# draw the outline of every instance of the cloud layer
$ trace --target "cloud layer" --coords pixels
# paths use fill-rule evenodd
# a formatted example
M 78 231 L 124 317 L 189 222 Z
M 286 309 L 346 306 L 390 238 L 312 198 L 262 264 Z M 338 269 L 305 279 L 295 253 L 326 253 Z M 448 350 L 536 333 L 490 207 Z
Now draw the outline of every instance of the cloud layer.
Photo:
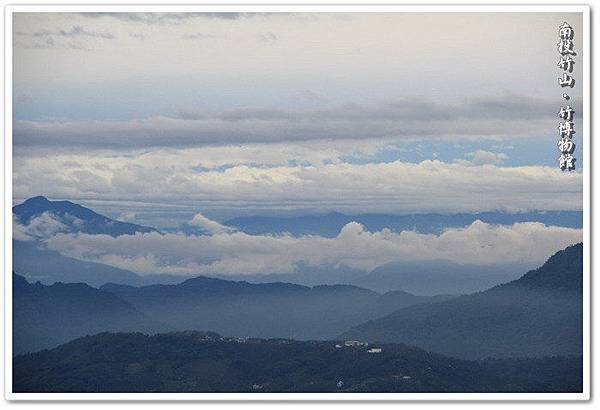
M 148 233 L 114 238 L 106 235 L 70 234 L 59 233 L 47 240 L 47 247 L 71 257 L 103 263 L 141 273 L 166 273 L 186 275 L 218 273 L 227 274 L 287 273 L 293 271 L 297 265 L 320 266 L 336 266 L 341 264 L 354 268 L 369 270 L 389 262 L 403 260 L 448 260 L 460 263 L 492 264 L 502 262 L 541 263 L 553 253 L 569 245 L 582 240 L 582 230 L 549 226 L 538 223 L 520 223 L 509 226 L 496 226 L 477 221 L 465 228 L 449 229 L 438 235 L 424 234 L 408 231 L 397 233 L 386 230 L 378 232 L 368 232 L 358 223 L 348 223 L 335 239 L 315 236 L 293 237 L 289 236 L 251 235 L 239 232 L 224 232 L 207 236 L 188 236 L 177 234 Z
M 323 140 L 408 139 L 412 138 L 431 139 L 446 138 L 455 139 L 492 137 L 497 138 L 531 137 L 554 132 L 556 101 L 512 96 L 501 96 L 493 98 L 477 98 L 453 104 L 444 104 L 421 98 L 410 98 L 372 105 L 350 104 L 315 110 L 299 110 L 264 108 L 239 108 L 216 112 L 181 110 L 179 117 L 160 116 L 120 121 L 41 121 L 17 120 L 14 124 L 14 144 L 18 147 L 78 147 L 88 149 L 174 147 L 191 147 L 248 143 L 267 143 Z M 576 110 L 580 112 L 579 104 L 575 104 Z
M 15 240 L 24 241 L 45 240 L 60 232 L 66 232 L 70 229 L 60 219 L 50 212 L 44 212 L 39 216 L 31 219 L 27 225 L 21 225 L 13 216 L 13 237 Z M 73 218 L 73 222 L 77 222 L 76 218 Z
M 537 166 L 506 167 L 443 162 L 439 161 L 371 163 L 321 162 L 267 165 L 269 161 L 278 162 L 277 157 L 288 158 L 281 153 L 293 148 L 272 146 L 243 147 L 206 150 L 156 151 L 130 156 L 66 156 L 15 159 L 14 194 L 17 199 L 43 194 L 51 198 L 76 200 L 89 199 L 110 201 L 118 200 L 192 206 L 204 213 L 220 208 L 257 209 L 335 210 L 354 213 L 375 212 L 398 213 L 429 212 L 461 212 L 495 210 L 581 210 L 583 187 L 582 173 L 563 173 L 558 168 Z M 315 153 L 317 159 L 326 152 Z M 221 165 L 228 160 L 233 162 L 228 165 Z M 336 151 L 328 152 L 335 158 Z M 256 163 L 250 162 L 254 154 Z

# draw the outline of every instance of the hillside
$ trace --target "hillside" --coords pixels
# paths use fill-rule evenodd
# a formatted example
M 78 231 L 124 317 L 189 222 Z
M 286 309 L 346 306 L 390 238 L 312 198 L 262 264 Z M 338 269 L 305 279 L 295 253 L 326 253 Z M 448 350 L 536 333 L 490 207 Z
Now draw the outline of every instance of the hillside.
M 395 292 L 384 295 L 368 290 L 348 285 L 326 285 L 310 287 L 285 283 L 254 284 L 203 277 L 197 277 L 176 285 L 155 285 L 138 287 L 110 284 L 102 285 L 101 290 L 113 293 L 145 314 L 178 330 L 210 330 L 229 336 L 258 337 L 285 337 L 299 339 L 328 339 L 359 323 L 388 314 L 399 308 L 449 297 L 421 297 L 402 292 Z
M 524 275 L 520 279 L 477 293 L 434 304 L 412 306 L 398 310 L 385 317 L 370 321 L 347 331 L 340 337 L 373 341 L 405 343 L 450 356 L 473 359 L 491 356 L 532 356 L 582 354 L 582 281 L 583 265 L 582 244 L 577 244 L 555 254 L 541 267 Z
M 35 351 L 56 346 L 74 338 L 106 331 L 164 331 L 168 329 L 145 316 L 130 305 L 113 294 L 96 289 L 81 283 L 57 283 L 51 286 L 46 286 L 39 283 L 31 284 L 21 276 L 13 274 L 13 354 Z
M 213 333 L 186 332 L 154 335 L 105 333 L 78 339 L 51 350 L 15 357 L 13 367 L 13 391 L 18 392 L 577 392 L 582 390 L 581 357 L 469 361 L 448 358 L 403 345 L 381 345 L 382 353 L 367 353 L 368 347 L 335 347 L 335 342 L 302 342 L 287 340 L 242 340 L 223 338 Z

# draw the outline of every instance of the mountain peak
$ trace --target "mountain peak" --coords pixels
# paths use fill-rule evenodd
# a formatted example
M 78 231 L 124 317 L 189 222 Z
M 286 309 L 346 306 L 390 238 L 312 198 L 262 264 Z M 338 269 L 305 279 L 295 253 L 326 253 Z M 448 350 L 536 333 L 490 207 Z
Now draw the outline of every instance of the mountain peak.
M 44 196 L 40 196 L 42 195 L 38 196 L 32 197 L 23 202 L 23 204 L 45 204 L 51 202 Z
M 132 235 L 138 232 L 153 232 L 157 229 L 114 220 L 76 203 L 67 200 L 59 201 L 52 201 L 43 196 L 36 196 L 26 200 L 22 203 L 13 207 L 13 213 L 20 224 L 26 225 L 30 223 L 32 219 L 36 218 L 45 213 L 50 213 L 67 227 L 69 232 L 80 232 L 92 234 L 107 234 L 112 236 L 127 235 Z

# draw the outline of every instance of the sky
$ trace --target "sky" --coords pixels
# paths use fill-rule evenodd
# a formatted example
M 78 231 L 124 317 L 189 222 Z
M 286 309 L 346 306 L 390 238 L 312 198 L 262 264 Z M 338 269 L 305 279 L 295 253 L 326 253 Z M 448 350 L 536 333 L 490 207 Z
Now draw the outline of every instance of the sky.
M 575 29 L 575 46 L 581 46 L 581 16 L 538 13 L 206 13 L 202 14 L 92 13 L 22 13 L 14 15 L 14 196 L 16 201 L 38 194 L 90 204 L 113 216 L 138 217 L 162 226 L 202 211 L 218 219 L 251 213 L 343 211 L 353 213 L 376 211 L 398 213 L 541 209 L 581 209 L 582 173 L 563 174 L 557 170 L 556 130 L 562 91 L 557 84 L 557 27 L 566 19 Z M 581 86 L 570 92 L 575 110 L 581 112 Z M 428 201 L 432 194 L 449 200 L 442 203 Z M 581 78 L 581 64 L 575 64 L 574 78 Z
M 13 193 L 15 204 L 36 194 L 81 203 L 111 217 L 161 228 L 187 223 L 217 227 L 228 218 L 252 214 L 275 215 L 339 212 L 354 214 L 377 212 L 400 214 L 582 209 L 583 185 L 581 154 L 582 128 L 582 18 L 577 14 L 535 13 L 15 13 L 13 23 Z M 557 113 L 564 100 L 558 82 L 558 26 L 567 20 L 575 29 L 575 87 L 569 92 L 575 113 L 577 172 L 565 173 L 557 168 Z M 50 243 L 71 255 L 88 251 L 65 244 L 65 236 Z M 539 228 L 534 225 L 513 234 L 523 239 Z M 348 233 L 364 239 L 358 227 L 348 227 Z M 233 241 L 239 233 L 217 232 Z M 569 241 L 582 233 L 568 232 Z M 362 261 L 360 268 L 374 264 Z

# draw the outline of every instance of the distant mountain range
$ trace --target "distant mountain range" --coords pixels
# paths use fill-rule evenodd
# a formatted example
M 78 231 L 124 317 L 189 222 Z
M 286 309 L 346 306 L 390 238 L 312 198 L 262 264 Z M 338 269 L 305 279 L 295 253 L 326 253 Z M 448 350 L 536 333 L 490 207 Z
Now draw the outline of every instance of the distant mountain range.
M 403 345 L 379 345 L 381 353 L 368 353 L 369 347 L 335 347 L 335 342 L 302 342 L 289 340 L 231 339 L 212 333 L 184 332 L 149 336 L 138 333 L 105 333 L 78 339 L 50 350 L 16 357 L 13 364 L 13 391 L 18 392 L 212 392 L 504 392 L 581 392 L 583 386 L 582 357 L 554 357 L 535 359 L 502 359 L 478 361 L 468 361 L 449 358 Z
M 157 232 L 155 228 L 118 221 L 99 214 L 87 208 L 69 201 L 51 201 L 42 196 L 37 196 L 27 200 L 20 204 L 13 207 L 13 215 L 20 224 L 27 225 L 31 222 L 33 218 L 39 217 L 46 213 L 50 213 L 60 221 L 66 227 L 65 232 L 74 233 L 104 234 L 116 237 L 122 235 L 132 235 L 136 233 Z
M 149 332 L 170 330 L 137 310 L 128 303 L 108 292 L 102 291 L 81 283 L 57 283 L 51 286 L 45 286 L 39 283 L 31 284 L 24 278 L 14 273 L 13 278 L 13 354 L 35 351 L 56 346 L 80 336 L 94 334 L 104 331 L 140 331 Z
M 399 261 L 383 265 L 370 272 L 363 271 L 345 266 L 324 266 L 320 267 L 304 266 L 297 266 L 295 272 L 283 274 L 269 274 L 209 275 L 218 279 L 247 281 L 253 283 L 285 282 L 309 286 L 341 284 L 348 284 L 383 293 L 395 290 L 401 290 L 415 294 L 428 296 L 442 294 L 465 294 L 487 289 L 498 284 L 505 283 L 519 278 L 524 271 L 533 268 L 532 264 L 518 263 L 506 263 L 490 265 L 460 264 L 445 260 L 433 261 Z
M 222 224 L 250 234 L 268 234 L 317 235 L 327 237 L 333 237 L 338 235 L 342 227 L 351 222 L 358 222 L 371 232 L 380 231 L 387 228 L 393 231 L 413 230 L 424 233 L 440 233 L 446 228 L 466 226 L 477 220 L 490 224 L 509 225 L 519 222 L 540 222 L 547 225 L 582 228 L 583 218 L 581 211 L 535 211 L 512 213 L 500 211 L 491 212 L 450 214 L 436 214 L 432 213 L 403 215 L 387 214 L 368 214 L 348 215 L 336 212 L 324 214 L 285 217 L 273 216 L 251 216 L 228 219 Z M 80 232 L 92 234 L 107 234 L 112 236 L 131 235 L 140 232 L 158 232 L 156 228 L 118 221 L 99 214 L 86 207 L 67 201 L 51 201 L 41 195 L 27 199 L 22 203 L 13 207 L 13 213 L 19 223 L 26 225 L 34 218 L 48 212 L 55 216 L 68 227 L 68 232 Z M 198 235 L 208 233 L 202 229 L 185 223 L 179 227 L 165 228 L 165 232 L 179 232 Z
M 541 267 L 526 274 L 517 280 L 477 293 L 434 304 L 413 306 L 401 309 L 386 316 L 355 327 L 339 336 L 348 339 L 412 344 L 427 350 L 457 357 L 473 359 L 483 357 L 565 355 L 582 353 L 583 327 L 582 316 L 583 245 L 578 244 L 556 253 Z
M 253 284 L 246 282 L 236 282 L 204 277 L 197 277 L 176 285 L 154 285 L 139 287 L 111 284 L 104 285 L 100 289 L 113 294 L 126 301 L 143 313 L 178 330 L 210 330 L 229 336 L 252 337 L 282 337 L 300 339 L 328 339 L 361 322 L 383 316 L 400 308 L 420 303 L 429 303 L 448 299 L 453 296 L 424 297 L 398 291 L 381 294 L 354 286 L 342 285 L 308 287 L 286 283 Z
M 380 231 L 385 228 L 396 231 L 412 230 L 423 233 L 433 233 L 438 234 L 447 228 L 467 226 L 478 220 L 489 224 L 510 225 L 519 222 L 539 222 L 549 225 L 576 228 L 582 228 L 583 218 L 581 211 L 536 211 L 513 213 L 498 211 L 492 212 L 449 214 L 436 214 L 432 213 L 403 215 L 383 214 L 368 214 L 350 215 L 334 212 L 318 215 L 307 215 L 287 217 L 261 216 L 252 216 L 235 218 L 225 221 L 224 225 L 232 227 L 249 234 L 277 234 L 288 233 L 296 236 L 307 235 L 317 235 L 327 237 L 334 237 L 338 235 L 343 226 L 351 222 L 357 222 L 363 225 L 370 232 Z

